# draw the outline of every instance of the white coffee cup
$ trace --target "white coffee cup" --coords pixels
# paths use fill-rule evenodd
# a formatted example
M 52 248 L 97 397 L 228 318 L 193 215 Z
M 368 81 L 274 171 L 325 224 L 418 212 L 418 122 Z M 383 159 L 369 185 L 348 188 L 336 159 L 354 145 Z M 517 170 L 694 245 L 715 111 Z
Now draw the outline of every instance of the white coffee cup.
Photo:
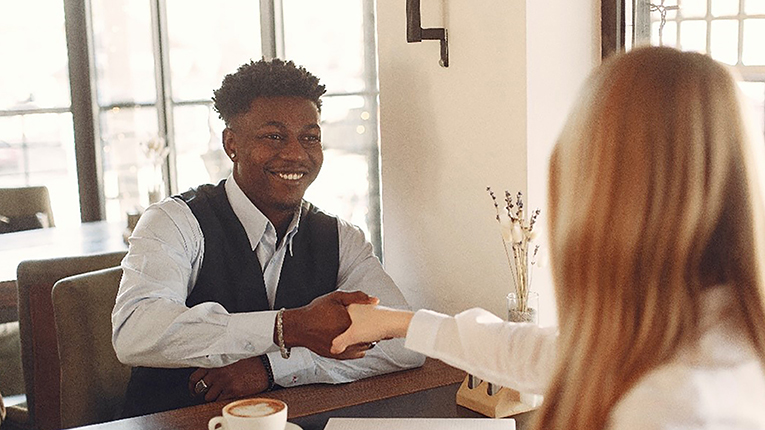
M 222 416 L 213 417 L 208 424 L 208 430 L 284 430 L 286 426 L 288 409 L 286 403 L 276 399 L 260 398 L 250 398 L 232 402 L 223 407 L 222 412 Z

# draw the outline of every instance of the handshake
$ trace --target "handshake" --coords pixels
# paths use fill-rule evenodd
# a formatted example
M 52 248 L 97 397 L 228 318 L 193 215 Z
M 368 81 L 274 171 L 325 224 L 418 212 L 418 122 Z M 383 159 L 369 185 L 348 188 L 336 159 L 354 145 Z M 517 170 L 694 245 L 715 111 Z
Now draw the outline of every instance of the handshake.
M 283 314 L 283 333 L 284 345 L 288 348 L 298 346 L 303 346 L 322 356 L 337 359 L 354 359 L 364 357 L 366 351 L 373 347 L 378 341 L 398 337 L 405 337 L 413 312 L 397 310 L 378 306 L 379 300 L 360 291 L 350 292 L 336 291 L 314 299 L 310 304 L 300 308 L 285 310 Z M 274 329 L 274 342 L 278 344 L 278 335 Z
M 282 314 L 282 338 L 284 347 L 305 347 L 320 355 L 336 359 L 359 359 L 380 340 L 405 336 L 412 313 L 377 306 L 379 300 L 360 291 L 352 292 L 335 291 L 315 299 L 307 305 L 299 308 L 285 310 Z M 223 400 L 255 395 L 273 387 L 273 376 L 269 379 L 263 355 L 241 360 L 220 368 L 199 368 L 192 373 L 188 381 L 188 389 L 191 396 L 204 397 L 205 401 Z M 275 324 L 273 338 L 274 344 L 279 344 L 278 329 Z

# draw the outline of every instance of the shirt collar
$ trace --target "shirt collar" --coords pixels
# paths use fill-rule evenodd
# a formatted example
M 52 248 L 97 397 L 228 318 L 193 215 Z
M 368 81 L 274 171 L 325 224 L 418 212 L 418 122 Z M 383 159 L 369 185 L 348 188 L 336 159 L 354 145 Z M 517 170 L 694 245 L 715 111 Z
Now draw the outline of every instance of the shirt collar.
M 269 226 L 275 233 L 275 229 L 270 221 L 248 198 L 236 182 L 232 175 L 229 175 L 224 186 L 230 204 L 235 214 L 244 228 L 251 246 L 254 251 Z M 292 256 L 292 238 L 297 233 L 302 211 L 302 204 L 295 212 L 295 214 L 287 230 L 285 241 L 289 248 L 290 253 Z

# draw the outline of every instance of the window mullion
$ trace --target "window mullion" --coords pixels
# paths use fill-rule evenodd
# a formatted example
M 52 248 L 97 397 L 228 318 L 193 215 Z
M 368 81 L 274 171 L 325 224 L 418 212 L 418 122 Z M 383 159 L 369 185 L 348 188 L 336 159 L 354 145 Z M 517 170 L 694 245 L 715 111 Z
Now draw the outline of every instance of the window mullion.
M 743 36 L 744 14 L 745 0 L 739 0 L 739 13 L 737 17 L 738 19 L 738 36 L 737 59 L 737 63 L 736 63 L 739 67 L 743 65 L 742 59 L 743 49 Z
M 376 39 L 375 0 L 363 0 L 364 56 L 364 77 L 366 90 L 364 95 L 367 109 L 374 120 L 373 127 L 370 127 L 369 137 L 370 143 L 367 155 L 368 165 L 369 196 L 368 200 L 367 225 L 369 229 L 370 239 L 374 246 L 374 252 L 382 262 L 383 260 L 381 211 L 380 159 L 378 105 L 378 96 Z
M 69 70 L 71 102 L 79 193 L 81 221 L 85 222 L 105 219 L 105 204 L 103 194 L 103 174 L 101 166 L 100 135 L 98 123 L 98 109 L 95 97 L 95 67 L 93 57 L 93 44 L 90 5 L 90 0 L 64 0 L 65 22 Z
M 610 55 L 624 50 L 625 4 L 626 0 L 602 0 L 600 5 L 601 15 L 601 57 L 605 58 Z
M 169 153 L 163 164 L 163 176 L 168 179 L 164 190 L 169 195 L 173 194 L 177 189 L 176 153 L 173 122 L 172 91 L 170 73 L 169 50 L 166 8 L 165 0 L 151 0 L 152 26 L 154 49 L 155 79 L 157 96 L 156 103 L 159 136 L 165 139 L 166 144 L 169 148 Z
M 707 7 L 705 19 L 706 25 L 706 30 L 705 53 L 711 56 L 711 34 L 713 17 L 712 12 L 712 0 L 707 0 Z
M 262 45 L 262 56 L 267 59 L 280 58 L 284 58 L 284 39 L 283 12 L 281 0 L 260 0 L 261 43 Z
M 650 45 L 651 41 L 651 27 L 650 8 L 648 0 L 633 0 L 633 46 L 646 45 Z

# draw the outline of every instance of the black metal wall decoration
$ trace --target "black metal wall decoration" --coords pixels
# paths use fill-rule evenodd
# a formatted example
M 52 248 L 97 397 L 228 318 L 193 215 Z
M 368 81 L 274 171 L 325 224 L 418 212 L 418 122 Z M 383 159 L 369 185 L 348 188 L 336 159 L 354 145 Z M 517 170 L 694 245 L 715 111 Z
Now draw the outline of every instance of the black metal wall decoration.
M 446 28 L 421 28 L 420 0 L 407 0 L 406 6 L 407 24 L 407 43 L 421 42 L 423 40 L 440 40 L 440 53 L 441 57 L 439 64 L 444 67 L 448 67 L 449 63 L 447 32 Z

